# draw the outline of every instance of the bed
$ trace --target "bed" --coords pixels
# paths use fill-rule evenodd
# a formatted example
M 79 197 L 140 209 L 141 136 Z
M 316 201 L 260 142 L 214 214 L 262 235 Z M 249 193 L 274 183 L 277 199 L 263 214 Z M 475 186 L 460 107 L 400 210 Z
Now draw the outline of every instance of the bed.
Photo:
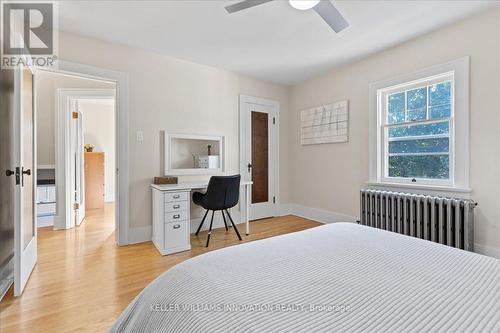
M 111 328 L 111 332 L 311 332 L 343 331 L 348 332 L 500 332 L 500 260 L 426 241 L 351 223 L 334 223 L 295 233 L 243 244 L 207 253 L 178 264 L 160 276 L 141 292 L 122 314 Z

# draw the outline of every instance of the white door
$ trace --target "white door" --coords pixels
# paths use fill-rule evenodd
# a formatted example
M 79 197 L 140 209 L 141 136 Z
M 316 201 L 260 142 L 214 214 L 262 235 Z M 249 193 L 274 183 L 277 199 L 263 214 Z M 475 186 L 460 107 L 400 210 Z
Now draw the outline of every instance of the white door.
M 83 123 L 83 114 L 79 111 L 78 104 L 78 100 L 72 100 L 71 103 L 72 107 L 71 128 L 71 143 L 70 147 L 71 165 L 71 193 L 73 205 L 72 210 L 72 220 L 76 226 L 81 224 L 85 217 L 84 173 L 84 154 Z
M 277 183 L 278 139 L 277 135 L 278 121 L 278 106 L 276 102 L 262 100 L 255 98 L 241 96 L 242 100 L 241 105 L 241 115 L 243 122 L 242 126 L 243 132 L 243 148 L 244 152 L 242 162 L 240 168 L 243 179 L 252 181 L 253 183 L 250 188 L 250 196 L 249 219 L 253 220 L 275 216 L 277 215 L 276 207 L 277 197 Z
M 29 68 L 20 68 L 15 70 L 14 87 L 14 107 L 15 111 L 14 124 L 14 141 L 16 169 L 15 174 L 16 182 L 14 219 L 15 223 L 14 232 L 14 296 L 21 295 L 37 261 L 37 240 L 35 194 L 35 173 L 36 169 L 35 152 L 34 122 L 35 118 L 34 107 L 33 74 Z

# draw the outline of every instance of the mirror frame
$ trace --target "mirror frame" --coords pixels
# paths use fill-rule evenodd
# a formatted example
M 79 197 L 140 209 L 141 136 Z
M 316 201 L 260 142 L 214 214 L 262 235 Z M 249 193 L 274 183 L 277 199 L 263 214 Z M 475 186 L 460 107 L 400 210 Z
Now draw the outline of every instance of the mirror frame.
M 221 135 L 214 135 L 192 134 L 170 132 L 165 130 L 164 133 L 164 169 L 165 175 L 172 175 L 176 176 L 183 175 L 219 175 L 224 173 L 225 169 L 225 137 Z M 220 166 L 216 169 L 195 168 L 177 169 L 172 169 L 171 165 L 172 139 L 185 139 L 202 140 L 219 141 L 219 146 Z

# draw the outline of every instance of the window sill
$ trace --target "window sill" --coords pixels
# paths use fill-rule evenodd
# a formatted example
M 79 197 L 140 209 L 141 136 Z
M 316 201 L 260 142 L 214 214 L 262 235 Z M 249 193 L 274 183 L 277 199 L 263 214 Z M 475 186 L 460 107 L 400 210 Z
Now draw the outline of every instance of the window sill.
M 442 196 L 451 196 L 455 195 L 464 196 L 468 197 L 471 193 L 473 189 L 467 188 L 458 187 L 442 186 L 431 185 L 415 184 L 393 183 L 385 182 L 367 182 L 367 185 L 379 188 L 390 188 L 393 190 L 399 190 L 401 191 L 410 190 L 424 194 L 434 194 Z

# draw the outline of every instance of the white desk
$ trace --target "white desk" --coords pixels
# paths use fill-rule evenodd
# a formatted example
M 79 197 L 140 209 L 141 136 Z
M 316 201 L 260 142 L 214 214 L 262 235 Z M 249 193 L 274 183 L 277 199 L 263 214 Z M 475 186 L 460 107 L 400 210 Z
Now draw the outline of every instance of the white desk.
M 207 181 L 185 182 L 177 184 L 160 185 L 152 184 L 153 201 L 153 242 L 161 254 L 164 255 L 191 249 L 190 240 L 190 209 L 191 191 L 196 190 L 206 189 L 208 185 L 208 179 Z M 250 181 L 240 181 L 240 213 L 241 219 L 246 223 L 246 235 L 250 234 L 249 220 L 250 186 L 254 183 Z

